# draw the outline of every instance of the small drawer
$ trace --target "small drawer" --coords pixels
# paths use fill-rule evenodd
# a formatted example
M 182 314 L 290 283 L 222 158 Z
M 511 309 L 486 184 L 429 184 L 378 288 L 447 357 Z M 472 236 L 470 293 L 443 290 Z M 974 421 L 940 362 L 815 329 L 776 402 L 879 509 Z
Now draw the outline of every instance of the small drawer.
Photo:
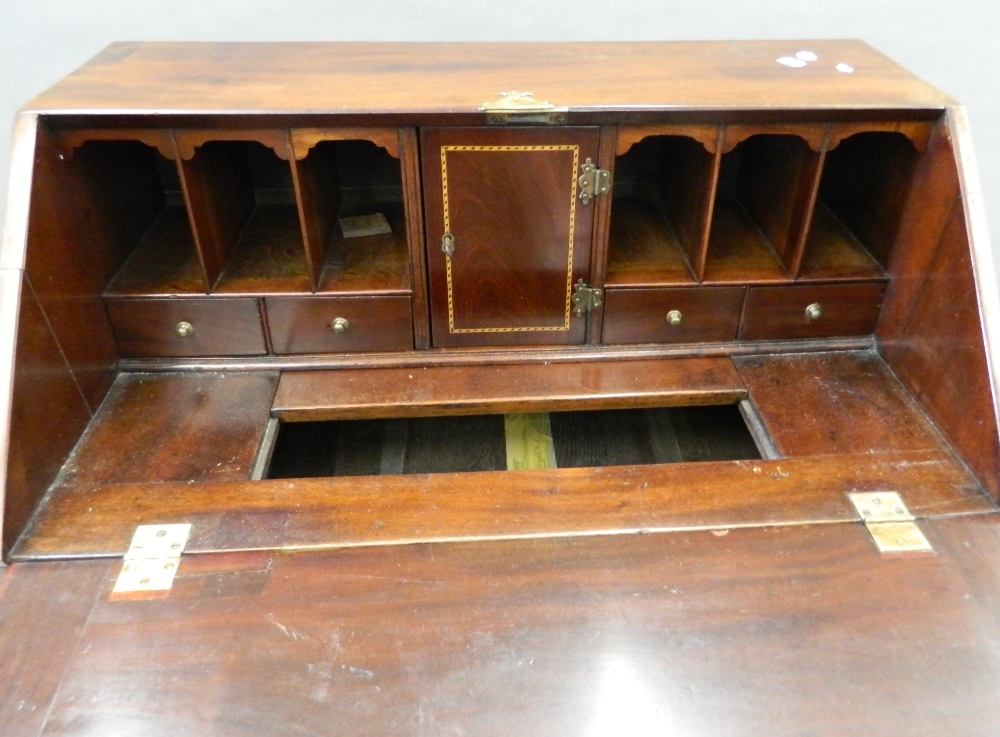
M 607 289 L 605 295 L 602 342 L 607 344 L 622 343 L 681 343 L 733 341 L 736 337 L 746 289 L 742 287 L 695 287 L 693 288 Z
M 268 322 L 273 350 L 277 354 L 290 354 L 410 350 L 414 347 L 410 296 L 350 297 L 312 297 L 269 297 L 265 299 Z
M 107 298 L 106 305 L 121 356 L 138 358 L 255 355 L 266 354 L 266 347 L 257 299 L 250 298 L 206 298 L 154 299 Z
M 750 289 L 741 338 L 747 340 L 791 339 L 867 335 L 873 333 L 885 287 L 885 283 L 756 287 Z

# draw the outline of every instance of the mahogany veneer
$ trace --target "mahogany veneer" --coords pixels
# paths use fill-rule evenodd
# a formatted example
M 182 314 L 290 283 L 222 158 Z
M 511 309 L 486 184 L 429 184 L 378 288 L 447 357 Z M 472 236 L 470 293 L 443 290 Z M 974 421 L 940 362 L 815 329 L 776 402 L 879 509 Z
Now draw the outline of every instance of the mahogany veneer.
M 329 372 L 288 372 L 283 375 L 273 406 L 274 415 L 290 421 L 465 414 L 606 408 L 677 406 L 704 404 L 734 404 L 747 394 L 729 358 L 691 358 L 671 362 L 639 361 L 612 363 L 593 362 L 573 364 L 481 367 L 473 373 L 462 367 L 410 368 Z
M 995 733 L 997 654 L 988 644 L 996 635 L 1000 541 L 996 515 L 921 521 L 938 553 L 901 559 L 877 555 L 862 524 L 842 524 L 585 538 L 363 548 L 328 552 L 191 556 L 182 562 L 170 597 L 154 600 L 116 600 L 108 595 L 120 564 L 103 561 L 15 565 L 0 596 L 3 666 L 7 681 L 0 716 L 9 735 L 75 735 L 115 731 L 199 737 L 310 734 L 423 735 L 430 728 L 443 732 L 562 735 L 632 731 L 779 736 L 893 733 L 989 737 Z M 40 608 L 39 594 L 52 588 L 83 594 Z
M 472 732 L 579 734 L 604 688 L 648 701 L 594 716 L 603 732 L 628 733 L 634 714 L 700 733 L 835 734 L 922 730 L 937 735 L 990 734 L 996 622 L 984 613 L 1000 599 L 995 499 L 1000 498 L 999 307 L 963 109 L 859 41 L 605 44 L 115 44 L 24 108 L 17 121 L 8 212 L 0 263 L 0 478 L 4 559 L 18 563 L 0 582 L 0 662 L 12 687 L 0 705 L 3 734 L 77 735 L 93 729 L 204 734 Z M 117 565 L 71 562 L 33 569 L 30 560 L 121 555 L 137 524 L 191 522 L 191 540 L 175 590 L 154 603 L 107 596 Z M 900 492 L 938 553 L 882 560 L 846 498 L 857 490 Z M 574 447 L 559 462 L 648 464 L 502 471 L 505 459 L 504 414 L 528 413 Z M 290 423 L 355 423 L 297 452 L 335 456 L 353 478 L 267 478 L 276 439 L 306 437 Z M 740 453 L 679 452 L 696 444 L 695 408 L 740 422 Z M 59 642 L 28 677 L 26 646 L 42 626 Z M 462 457 L 461 433 L 487 438 L 489 464 Z M 376 547 L 291 558 L 275 550 Z M 68 599 L 39 608 L 43 587 L 58 587 Z M 708 654 L 682 664 L 685 648 Z M 787 63 L 800 50 L 816 59 Z

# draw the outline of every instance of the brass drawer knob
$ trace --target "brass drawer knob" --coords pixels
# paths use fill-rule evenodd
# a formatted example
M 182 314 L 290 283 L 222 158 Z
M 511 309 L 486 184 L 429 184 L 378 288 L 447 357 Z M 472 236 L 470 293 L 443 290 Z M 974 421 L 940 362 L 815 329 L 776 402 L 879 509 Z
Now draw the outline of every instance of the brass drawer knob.
M 177 324 L 175 330 L 177 335 L 181 338 L 188 338 L 194 334 L 194 327 L 190 322 L 182 321 Z
M 343 334 L 348 330 L 349 324 L 345 318 L 337 317 L 331 322 L 330 327 L 336 334 Z
M 818 320 L 822 315 L 822 309 L 820 303 L 812 303 L 805 308 L 805 316 L 810 320 Z
M 681 311 L 677 310 L 670 310 L 666 316 L 666 320 L 669 325 L 675 327 L 680 325 L 682 321 L 682 315 Z

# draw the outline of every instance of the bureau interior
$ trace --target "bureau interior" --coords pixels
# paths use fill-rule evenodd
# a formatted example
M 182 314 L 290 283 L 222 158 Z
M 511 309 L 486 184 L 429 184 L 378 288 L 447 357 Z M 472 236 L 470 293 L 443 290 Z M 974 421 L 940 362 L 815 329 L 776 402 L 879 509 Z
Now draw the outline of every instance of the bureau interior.
M 99 254 L 102 286 L 121 356 L 132 358 L 225 356 L 412 349 L 411 320 L 418 335 L 426 330 L 427 308 L 419 301 L 355 302 L 352 316 L 376 310 L 368 336 L 391 323 L 393 335 L 382 338 L 301 339 L 274 332 L 301 319 L 302 304 L 282 302 L 282 296 L 412 297 L 414 274 L 422 274 L 435 249 L 412 246 L 423 235 L 408 233 L 408 223 L 422 222 L 418 196 L 404 194 L 401 153 L 381 136 L 333 129 L 247 130 L 72 130 L 53 133 L 61 152 L 52 187 L 81 187 L 76 222 L 64 232 L 72 247 Z M 605 343 L 707 342 L 869 334 L 873 331 L 882 291 L 873 285 L 883 284 L 918 152 L 914 141 L 898 131 L 861 131 L 832 140 L 809 124 L 802 132 L 767 133 L 768 126 L 703 126 L 702 137 L 658 133 L 622 135 L 615 162 L 605 280 L 610 314 L 601 341 Z M 634 299 L 649 301 L 651 294 L 611 293 L 618 288 L 677 288 L 703 285 L 744 290 L 706 294 L 698 305 L 731 303 L 725 323 L 705 329 L 667 331 L 625 324 Z M 790 304 L 792 323 L 773 330 L 753 324 L 753 311 L 741 328 L 742 303 L 776 298 Z M 811 293 L 746 292 L 746 286 L 816 285 L 825 290 L 827 317 L 810 324 L 803 314 L 816 300 Z M 308 310 L 309 320 L 320 310 L 327 325 L 352 323 L 342 303 L 316 303 Z M 369 216 L 368 230 L 343 234 L 341 219 Z M 216 302 L 168 303 L 162 299 L 210 297 Z M 225 323 L 228 336 L 196 334 Z M 676 307 L 665 297 L 666 315 Z M 276 315 L 269 332 L 268 312 Z
M 105 293 L 109 299 L 193 295 L 256 295 L 294 293 L 405 290 L 407 282 L 406 230 L 399 162 L 383 149 L 365 140 L 321 141 L 301 153 L 301 161 L 287 149 L 284 158 L 259 140 L 226 140 L 224 131 L 201 137 L 210 139 L 189 144 L 189 159 L 180 154 L 168 158 L 154 147 L 135 140 L 86 140 L 87 132 L 79 133 L 82 143 L 63 156 L 61 178 L 67 185 L 84 187 L 90 214 L 76 238 L 89 241 L 107 253 L 108 284 Z M 345 238 L 337 222 L 343 217 L 384 216 L 383 233 Z
M 354 462 L 368 474 L 404 426 L 407 443 L 441 441 L 441 473 L 461 470 L 464 442 L 485 443 L 490 469 L 500 465 L 498 415 L 473 421 L 383 414 L 353 426 L 297 422 L 274 410 L 275 387 L 292 373 L 309 374 L 323 400 L 306 395 L 304 412 L 336 410 L 343 397 L 324 388 L 349 379 L 375 402 L 393 394 L 381 369 L 457 370 L 453 384 L 435 383 L 430 400 L 445 407 L 453 390 L 468 392 L 486 414 L 505 412 L 536 366 L 550 379 L 571 363 L 587 376 L 587 361 L 629 372 L 631 360 L 677 368 L 658 390 L 687 393 L 682 403 L 715 404 L 699 375 L 684 374 L 682 362 L 709 356 L 731 381 L 729 405 L 747 395 L 736 367 L 741 356 L 860 351 L 877 355 L 878 377 L 853 368 L 843 390 L 899 382 L 981 478 L 992 484 L 991 457 L 962 428 L 987 386 L 956 396 L 945 368 L 979 360 L 975 340 L 929 361 L 909 336 L 976 336 L 979 323 L 939 327 L 940 302 L 960 290 L 975 294 L 970 267 L 950 268 L 969 243 L 954 195 L 957 170 L 944 119 L 845 123 L 605 126 L 600 129 L 601 162 L 613 175 L 610 197 L 573 205 L 574 217 L 594 220 L 589 275 L 605 301 L 596 311 L 567 317 L 587 326 L 580 345 L 513 346 L 503 335 L 473 347 L 442 349 L 431 345 L 428 263 L 451 256 L 426 238 L 422 169 L 430 165 L 415 128 L 295 128 L 281 129 L 69 128 L 44 118 L 39 126 L 32 189 L 21 335 L 51 336 L 23 349 L 40 351 L 35 363 L 66 379 L 61 393 L 30 371 L 18 380 L 47 387 L 36 392 L 17 391 L 11 461 L 4 532 L 8 551 L 43 497 L 68 479 L 98 485 L 249 481 L 264 427 L 282 420 L 272 477 L 340 473 Z M 560 389 L 549 398 L 557 469 L 572 470 L 570 435 L 605 438 L 604 451 L 592 442 L 579 462 L 587 467 L 662 461 L 647 404 L 575 422 L 560 398 L 590 384 L 551 379 Z M 108 450 L 139 435 L 158 455 L 110 464 Z M 384 216 L 388 231 L 346 236 L 344 218 Z M 397 470 L 434 471 L 414 450 L 395 454 Z M 489 366 L 509 368 L 509 395 L 493 395 Z M 597 382 L 585 408 L 602 411 L 617 393 Z M 521 202 L 495 186 L 485 211 Z M 533 141 L 534 127 L 512 127 L 502 135 L 518 144 Z M 801 419 L 782 414 L 780 422 L 822 424 L 826 418 L 806 408 Z M 746 446 L 744 424 L 718 420 L 717 425 Z M 899 279 L 916 262 L 932 272 L 919 283 Z M 326 447 L 324 459 L 294 455 L 309 447 Z M 37 419 L 43 415 L 60 428 L 54 437 Z
M 893 132 L 865 132 L 853 134 L 829 150 L 814 151 L 806 140 L 794 134 L 757 134 L 735 143 L 730 151 L 713 154 L 711 148 L 722 144 L 678 135 L 652 135 L 620 148 L 615 163 L 614 199 L 611 215 L 607 285 L 628 287 L 679 286 L 698 284 L 755 284 L 826 281 L 885 281 L 885 266 L 897 231 L 918 151 L 904 134 Z

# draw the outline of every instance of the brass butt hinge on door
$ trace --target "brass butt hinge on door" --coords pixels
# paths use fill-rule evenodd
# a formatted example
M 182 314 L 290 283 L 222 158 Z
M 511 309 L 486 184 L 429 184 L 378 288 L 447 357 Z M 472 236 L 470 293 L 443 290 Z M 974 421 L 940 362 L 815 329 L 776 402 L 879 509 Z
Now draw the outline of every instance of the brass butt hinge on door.
M 165 591 L 171 588 L 178 567 L 191 530 L 191 524 L 164 524 L 162 525 L 141 525 L 137 527 L 128 550 L 125 555 L 123 567 L 116 582 L 113 592 L 117 594 L 132 592 Z
M 881 553 L 932 552 L 933 549 L 915 521 L 898 493 L 892 492 L 849 493 L 849 497 Z
M 589 286 L 581 279 L 574 287 L 572 298 L 575 316 L 580 317 L 602 306 L 602 290 Z
M 588 204 L 593 199 L 598 196 L 608 194 L 611 189 L 611 176 L 610 171 L 599 169 L 588 156 L 581 168 L 583 173 L 579 176 L 578 183 L 580 191 L 579 198 L 584 205 Z

